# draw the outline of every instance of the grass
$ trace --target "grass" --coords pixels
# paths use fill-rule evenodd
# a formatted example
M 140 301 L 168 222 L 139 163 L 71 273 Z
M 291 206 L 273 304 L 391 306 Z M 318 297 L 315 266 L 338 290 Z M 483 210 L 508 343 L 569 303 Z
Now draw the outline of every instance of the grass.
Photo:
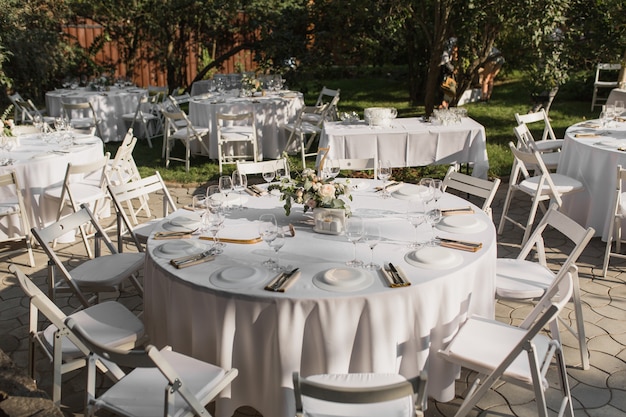
M 469 115 L 485 127 L 487 138 L 487 150 L 490 163 L 489 176 L 494 177 L 506 177 L 510 171 L 512 160 L 507 144 L 510 140 L 515 142 L 512 129 L 515 125 L 514 113 L 526 113 L 532 105 L 529 95 L 518 75 L 510 73 L 507 78 L 503 78 L 497 82 L 491 101 L 487 104 L 479 103 L 472 103 L 465 105 Z M 317 81 L 310 81 L 291 88 L 305 92 L 305 103 L 310 104 L 314 103 L 320 90 L 324 86 L 341 89 L 341 99 L 339 103 L 339 111 L 356 111 L 362 116 L 364 108 L 378 106 L 388 107 L 392 106 L 398 108 L 398 117 L 414 117 L 424 114 L 424 106 L 411 106 L 409 102 L 405 76 L 399 75 L 384 74 Z M 168 183 L 195 184 L 216 180 L 219 176 L 217 161 L 201 156 L 192 157 L 190 173 L 185 172 L 183 163 L 173 161 L 167 169 L 161 155 L 162 142 L 158 139 L 153 141 L 154 146 L 151 150 L 143 139 L 139 141 L 133 154 L 142 176 L 151 175 L 157 169 Z M 550 110 L 551 122 L 557 137 L 562 137 L 567 127 L 579 121 L 597 117 L 599 110 L 590 111 L 591 90 L 587 97 L 579 91 L 574 95 L 567 91 L 576 91 L 577 86 L 568 86 L 562 94 L 558 94 Z M 423 176 L 442 177 L 448 167 L 421 167 L 394 170 L 394 178 L 405 181 L 413 181 Z M 106 146 L 113 156 L 119 144 L 111 143 Z M 295 155 L 291 159 L 293 166 L 299 167 L 299 159 Z M 183 154 L 182 145 L 178 144 L 175 153 Z M 225 173 L 230 173 L 235 166 L 225 166 Z M 540 137 L 541 131 L 533 131 L 534 137 Z M 579 90 L 587 86 L 581 85 Z

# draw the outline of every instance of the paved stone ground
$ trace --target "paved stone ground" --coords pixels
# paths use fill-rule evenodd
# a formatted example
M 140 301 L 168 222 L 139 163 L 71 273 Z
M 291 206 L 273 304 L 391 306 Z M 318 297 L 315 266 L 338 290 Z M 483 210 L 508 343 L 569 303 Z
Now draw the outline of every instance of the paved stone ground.
M 591 369 L 584 371 L 580 368 L 580 358 L 576 340 L 562 328 L 562 333 L 576 417 L 609 417 L 626 415 L 626 273 L 626 263 L 613 263 L 605 280 L 600 276 L 604 244 L 599 238 L 594 238 L 578 262 L 586 331 L 590 352 Z M 25 267 L 26 255 L 10 255 L 0 252 L 0 349 L 7 353 L 18 366 L 27 369 L 28 335 L 28 304 L 14 278 L 8 274 L 8 263 L 13 262 L 21 265 L 37 284 L 45 288 L 45 257 L 41 251 L 35 249 L 37 268 Z M 501 383 L 478 403 L 482 416 L 535 416 L 536 410 L 532 393 L 507 383 Z M 63 412 L 69 416 L 82 416 L 84 372 L 76 371 L 64 378 L 63 399 Z M 474 376 L 464 371 L 457 383 L 457 399 L 449 403 L 430 402 L 427 416 L 453 416 L 468 382 Z M 497 302 L 496 317 L 505 322 L 519 323 L 531 308 L 526 303 Z M 499 257 L 516 257 L 520 249 L 521 231 L 509 226 L 499 239 Z M 50 393 L 51 375 L 49 362 L 39 351 L 37 365 L 37 381 L 40 388 Z M 135 311 L 141 311 L 142 299 L 128 287 L 129 291 L 113 297 Z M 195 189 L 171 186 L 170 190 L 179 205 L 188 204 Z M 83 259 L 78 254 L 82 248 L 79 244 L 60 246 L 60 251 L 75 264 Z M 507 184 L 502 184 L 494 205 L 494 219 L 499 220 Z M 521 197 L 513 210 L 519 218 L 525 218 L 529 206 L 527 200 Z M 74 298 L 60 298 L 59 305 L 68 312 L 79 306 Z M 261 416 L 248 406 L 237 411 L 235 417 L 256 417 Z M 549 262 L 557 269 L 560 259 L 557 250 L 549 254 Z M 546 245 L 551 248 L 564 247 L 564 242 L 555 238 L 547 240 Z M 570 305 L 562 315 L 567 321 L 573 321 L 573 311 Z M 554 369 L 547 375 L 550 381 L 556 381 Z M 475 409 L 471 415 L 478 415 L 480 410 Z

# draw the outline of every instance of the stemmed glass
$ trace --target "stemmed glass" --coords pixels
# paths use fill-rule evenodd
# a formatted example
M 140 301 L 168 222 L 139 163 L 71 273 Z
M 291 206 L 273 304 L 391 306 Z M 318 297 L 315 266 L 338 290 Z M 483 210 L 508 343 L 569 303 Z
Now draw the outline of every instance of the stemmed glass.
M 420 225 L 424 224 L 427 221 L 425 212 L 416 211 L 412 211 L 407 213 L 407 217 L 410 224 L 414 227 L 415 231 L 415 241 L 409 244 L 408 248 L 414 249 L 418 249 L 422 247 L 422 243 L 419 242 L 419 235 L 418 230 Z
M 287 167 L 285 163 L 285 166 L 281 166 L 276 169 L 275 174 L 275 178 L 280 181 L 284 178 L 286 179 L 290 179 L 290 175 L 288 167 Z
M 273 214 L 264 214 L 259 217 L 259 223 L 258 228 L 259 234 L 263 241 L 267 243 L 270 248 L 272 248 L 272 241 L 277 238 L 278 229 L 276 219 Z M 269 268 L 275 268 L 275 263 L 271 257 L 262 263 L 265 266 Z
M 432 189 L 433 199 L 436 206 L 438 202 L 438 201 L 443 195 L 443 181 L 440 179 L 432 179 L 431 183 L 430 181 L 430 186 Z
M 214 211 L 210 210 L 206 210 L 202 217 L 203 228 L 206 226 L 211 233 L 213 238 L 213 243 L 212 248 L 215 254 L 219 254 L 223 252 L 222 248 L 226 245 L 219 241 L 219 236 L 218 238 L 219 231 L 223 228 L 223 224 L 225 219 L 223 211 L 220 208 Z
M 215 211 L 216 210 L 221 209 L 222 204 L 222 200 L 213 197 L 220 194 L 219 186 L 215 185 L 210 185 L 212 186 L 207 187 L 206 194 L 206 201 L 207 209 L 211 211 Z
M 624 101 L 620 100 L 616 100 L 614 103 L 615 109 L 615 117 L 620 119 L 625 109 L 625 106 Z
M 436 188 L 432 186 L 433 178 L 423 178 L 419 181 L 419 185 L 424 188 L 422 188 L 420 194 L 421 199 L 425 206 L 429 204 L 435 197 L 434 192 Z
M 243 204 L 241 196 L 241 192 L 247 188 L 247 178 L 246 174 L 242 173 L 236 169 L 232 174 L 231 180 L 233 189 L 238 195 L 238 208 L 243 210 Z
M 335 160 L 329 160 L 326 164 L 327 173 L 328 177 L 333 179 L 337 177 L 340 172 L 340 168 L 339 161 Z
M 374 262 L 374 250 L 376 246 L 377 246 L 381 239 L 381 235 L 380 226 L 376 224 L 368 224 L 365 230 L 364 240 L 368 245 L 371 251 L 371 255 L 370 262 L 363 266 L 369 270 L 376 270 L 380 268 L 380 266 Z
M 229 206 L 228 196 L 231 191 L 233 191 L 233 187 L 232 178 L 229 176 L 220 176 L 218 182 L 219 191 L 222 195 L 225 209 L 227 209 Z
M 275 250 L 276 258 L 275 263 L 271 268 L 272 271 L 282 271 L 280 264 L 279 250 L 283 247 L 285 243 L 285 239 L 284 232 L 278 226 L 277 228 L 276 236 L 270 243 L 270 247 Z
M 357 242 L 363 238 L 364 232 L 364 227 L 363 220 L 359 217 L 352 216 L 347 218 L 345 222 L 345 235 L 348 241 L 352 242 L 354 247 L 354 259 L 345 263 L 348 266 L 355 267 L 359 267 L 363 265 L 363 262 L 357 259 Z
M 435 233 L 435 226 L 441 221 L 442 215 L 441 210 L 435 207 L 427 212 L 426 219 L 431 226 L 431 239 L 428 243 L 429 246 L 438 246 L 440 243 L 439 239 L 436 238 Z
M 276 173 L 274 169 L 272 168 L 265 168 L 262 173 L 263 178 L 268 184 L 272 182 L 274 179 L 276 175 Z M 268 193 L 268 197 L 269 196 L 272 194 Z
M 386 198 L 391 197 L 387 190 L 386 181 L 391 177 L 392 171 L 389 161 L 384 161 L 380 160 L 378 166 L 378 177 L 383 183 L 383 189 L 381 195 L 382 198 Z

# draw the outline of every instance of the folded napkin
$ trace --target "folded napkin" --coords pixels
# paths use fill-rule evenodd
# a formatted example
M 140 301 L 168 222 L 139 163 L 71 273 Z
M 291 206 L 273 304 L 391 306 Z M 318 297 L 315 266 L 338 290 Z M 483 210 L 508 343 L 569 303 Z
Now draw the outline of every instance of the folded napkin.
M 382 192 L 385 188 L 387 192 L 392 192 L 402 187 L 405 184 L 402 182 L 395 182 L 396 181 L 389 183 L 386 187 L 380 186 L 375 188 L 377 192 Z
M 187 206 L 183 206 L 182 208 L 189 211 L 200 212 L 204 211 L 206 209 L 204 208 L 195 208 L 191 205 L 185 205 Z
M 441 210 L 442 215 L 445 216 L 451 215 L 466 214 L 474 214 L 474 211 L 472 207 L 469 206 L 464 208 L 448 209 Z
M 478 242 L 473 242 L 463 241 L 451 239 L 442 238 L 438 238 L 440 242 L 440 246 L 455 249 L 473 252 L 479 251 L 482 247 L 482 243 Z
M 300 272 L 296 269 L 290 272 L 283 272 L 279 274 L 267 284 L 264 288 L 265 290 L 275 292 L 284 292 L 293 285 L 293 283 L 300 277 Z
M 170 260 L 170 263 L 178 269 L 181 269 L 213 260 L 215 256 L 211 254 L 214 253 L 210 250 L 200 254 L 188 256 L 177 258 Z
M 626 122 L 626 118 L 622 117 L 615 117 L 615 121 L 622 122 Z
M 157 240 L 176 239 L 180 239 L 191 238 L 193 232 L 191 231 L 183 232 L 173 231 L 171 232 L 156 232 L 153 237 L 153 239 Z
M 574 135 L 576 138 L 593 137 L 597 137 L 601 136 L 595 133 L 578 133 Z
M 411 285 L 410 281 L 406 277 L 403 271 L 402 271 L 397 267 L 395 267 L 397 274 L 394 273 L 391 268 L 391 264 L 389 264 L 381 268 L 381 272 L 388 282 L 391 288 L 397 288 L 409 286 Z
M 257 185 L 250 185 L 244 190 L 250 195 L 259 197 L 267 194 L 267 190 L 266 190 L 262 188 Z

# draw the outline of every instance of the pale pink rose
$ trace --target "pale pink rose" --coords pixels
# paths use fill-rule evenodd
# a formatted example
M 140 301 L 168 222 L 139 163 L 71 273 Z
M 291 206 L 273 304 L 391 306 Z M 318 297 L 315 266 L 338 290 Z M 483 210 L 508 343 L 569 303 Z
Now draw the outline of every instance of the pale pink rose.
M 332 184 L 326 184 L 322 185 L 318 192 L 320 196 L 323 200 L 330 199 L 334 198 L 336 190 L 334 185 Z

